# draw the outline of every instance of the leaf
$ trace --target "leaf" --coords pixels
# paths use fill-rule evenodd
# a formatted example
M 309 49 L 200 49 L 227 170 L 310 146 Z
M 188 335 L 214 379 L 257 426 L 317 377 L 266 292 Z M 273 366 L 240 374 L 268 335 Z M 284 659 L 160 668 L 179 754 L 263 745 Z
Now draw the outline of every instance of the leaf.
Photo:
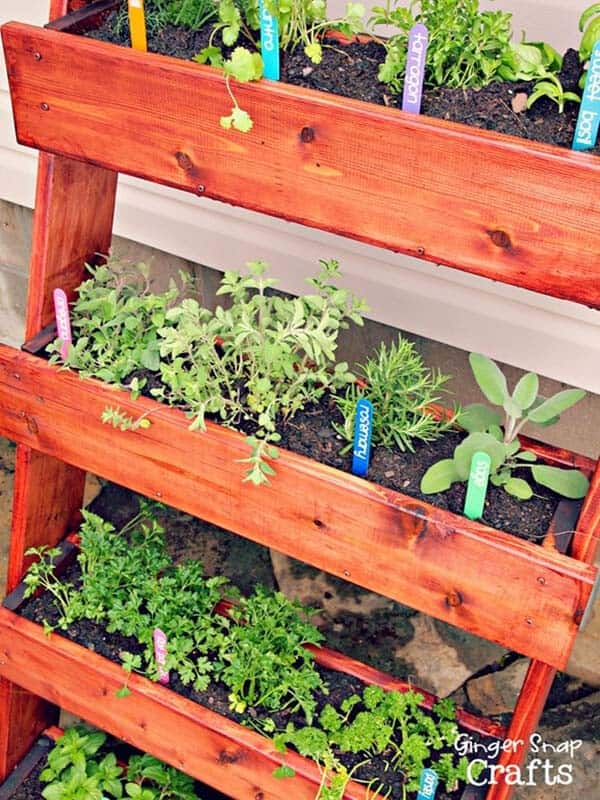
M 547 422 L 554 417 L 558 417 L 563 412 L 578 402 L 585 396 L 586 392 L 580 389 L 568 389 L 558 393 L 541 404 L 527 414 L 528 421 L 538 424 Z
M 430 467 L 423 476 L 420 486 L 420 491 L 424 494 L 431 494 L 446 491 L 455 482 L 461 480 L 456 468 L 453 459 L 443 459 Z
M 221 117 L 220 122 L 221 126 L 227 129 L 233 128 L 241 132 L 249 132 L 253 126 L 253 121 L 248 113 L 238 107 L 234 107 L 230 116 L 228 117 Z
M 533 462 L 537 461 L 537 457 L 534 452 L 528 451 L 523 451 L 516 453 L 515 458 L 524 461 L 529 462 Z
M 240 82 L 247 82 L 260 79 L 263 72 L 263 64 L 262 59 L 258 53 L 251 53 L 247 48 L 241 47 L 236 47 L 228 60 L 224 64 L 225 74 L 233 77 Z
M 521 377 L 514 389 L 512 399 L 521 410 L 524 411 L 530 408 L 537 398 L 539 387 L 539 379 L 536 373 L 527 373 Z
M 491 473 L 495 473 L 504 462 L 506 457 L 506 449 L 503 443 L 499 442 L 491 435 L 487 433 L 476 432 L 471 434 L 457 446 L 454 452 L 454 464 L 460 480 L 467 480 L 469 477 L 473 455 L 479 451 L 487 453 L 490 457 L 491 461 L 491 465 L 490 469 Z
M 481 403 L 475 403 L 464 407 L 461 411 L 457 421 L 460 426 L 470 433 L 478 431 L 484 432 L 492 425 L 499 426 L 502 418 L 498 412 Z
M 317 42 L 312 42 L 304 47 L 304 51 L 307 57 L 315 64 L 320 64 L 322 60 L 322 50 L 321 45 Z
M 504 488 L 507 493 L 521 500 L 526 500 L 531 498 L 533 494 L 533 491 L 530 485 L 524 479 L 512 477 L 504 483 Z
M 294 769 L 286 764 L 282 764 L 273 771 L 273 776 L 277 778 L 281 778 L 294 777 L 296 773 Z
M 115 696 L 119 698 L 123 698 L 128 696 L 131 694 L 131 690 L 126 686 L 123 686 L 123 687 L 115 692 Z
M 501 406 L 509 396 L 507 387 L 506 378 L 497 365 L 492 360 L 481 354 L 471 353 L 469 356 L 469 361 L 475 378 L 481 390 L 485 396 L 492 404 Z
M 585 496 L 589 487 L 589 482 L 586 476 L 578 470 L 563 469 L 544 465 L 536 465 L 531 467 L 532 473 L 535 480 L 540 484 L 552 490 L 561 495 L 571 499 L 579 499 Z

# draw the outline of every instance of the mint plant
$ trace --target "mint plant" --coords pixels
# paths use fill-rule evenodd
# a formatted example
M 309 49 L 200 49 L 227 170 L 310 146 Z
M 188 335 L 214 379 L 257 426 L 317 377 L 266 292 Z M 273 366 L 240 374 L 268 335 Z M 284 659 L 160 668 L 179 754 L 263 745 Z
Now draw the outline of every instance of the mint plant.
M 431 466 L 422 478 L 421 491 L 426 494 L 446 491 L 453 483 L 468 481 L 472 456 L 477 450 L 487 453 L 491 460 L 490 481 L 518 499 L 525 500 L 534 496 L 533 488 L 527 480 L 512 474 L 517 469 L 529 469 L 535 481 L 561 495 L 574 499 L 584 497 L 590 485 L 586 476 L 578 470 L 560 468 L 537 463 L 537 456 L 529 450 L 522 450 L 518 435 L 526 423 L 544 426 L 555 424 L 562 413 L 574 405 L 586 395 L 581 389 L 566 389 L 547 399 L 538 394 L 539 380 L 535 372 L 522 375 L 511 395 L 508 390 L 506 378 L 496 364 L 484 355 L 472 353 L 469 358 L 474 377 L 487 400 L 493 405 L 503 408 L 503 421 L 500 413 L 482 404 L 474 404 L 463 409 L 458 422 L 469 434 L 456 448 L 452 459 L 444 459 Z
M 47 784 L 42 793 L 43 800 L 107 800 L 108 796 L 119 799 L 125 797 L 141 800 L 200 800 L 195 791 L 193 779 L 147 754 L 132 756 L 126 770 L 118 764 L 115 752 L 104 752 L 107 738 L 105 734 L 82 725 L 77 725 L 70 728 L 58 739 L 48 755 L 48 766 L 40 773 L 40 781 Z
M 334 424 L 335 429 L 350 443 L 343 452 L 349 449 L 353 440 L 356 403 L 362 396 L 367 398 L 373 403 L 373 423 L 372 444 L 388 447 L 396 446 L 403 451 L 414 451 L 414 441 L 433 441 L 443 434 L 455 422 L 455 415 L 449 419 L 438 419 L 429 407 L 441 399 L 444 385 L 449 378 L 438 371 L 428 369 L 413 343 L 399 335 L 398 343 L 392 343 L 389 348 L 382 342 L 373 358 L 368 359 L 366 363 L 357 365 L 357 374 L 359 381 L 349 384 L 344 396 L 335 396 L 335 401 L 344 418 L 343 425 Z

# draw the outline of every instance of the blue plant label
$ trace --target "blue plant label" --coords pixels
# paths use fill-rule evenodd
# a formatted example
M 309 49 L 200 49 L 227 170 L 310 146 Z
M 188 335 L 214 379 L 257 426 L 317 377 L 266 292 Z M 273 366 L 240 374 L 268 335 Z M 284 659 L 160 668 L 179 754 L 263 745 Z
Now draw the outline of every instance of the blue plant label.
M 373 405 L 367 398 L 362 398 L 358 400 L 356 407 L 353 449 L 352 472 L 357 475 L 362 476 L 366 475 L 369 466 L 373 421 Z
M 472 457 L 464 507 L 464 513 L 469 519 L 474 520 L 481 518 L 483 512 L 491 467 L 491 458 L 487 453 L 479 451 L 474 453 Z
M 412 113 L 419 114 L 421 109 L 422 94 L 423 88 L 426 57 L 428 45 L 428 28 L 419 22 L 412 27 L 409 34 L 405 80 L 403 91 L 402 110 Z
M 417 800 L 434 800 L 439 780 L 437 774 L 434 770 L 426 768 L 421 772 L 420 784 L 417 797 Z
M 260 0 L 261 55 L 263 60 L 263 74 L 265 78 L 273 80 L 279 80 L 280 76 L 279 37 L 278 23 L 277 19 L 270 14 L 264 5 L 264 0 Z
M 589 63 L 583 95 L 573 142 L 572 149 L 578 151 L 586 150 L 595 146 L 600 125 L 600 39 L 594 46 Z

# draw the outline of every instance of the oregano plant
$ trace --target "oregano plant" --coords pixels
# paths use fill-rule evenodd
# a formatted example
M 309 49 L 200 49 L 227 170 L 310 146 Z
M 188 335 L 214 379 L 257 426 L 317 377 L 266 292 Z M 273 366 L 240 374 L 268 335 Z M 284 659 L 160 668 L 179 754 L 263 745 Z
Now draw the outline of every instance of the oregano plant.
M 565 389 L 547 399 L 539 394 L 539 378 L 534 372 L 522 375 L 511 394 L 508 389 L 506 377 L 495 363 L 484 355 L 471 353 L 469 359 L 474 376 L 483 394 L 492 405 L 501 408 L 501 413 L 483 404 L 475 404 L 465 407 L 460 416 L 459 423 L 469 434 L 456 448 L 453 458 L 441 460 L 430 467 L 422 478 L 421 491 L 426 494 L 446 491 L 454 482 L 466 482 L 469 478 L 471 459 L 476 451 L 486 452 L 491 458 L 490 481 L 518 499 L 527 500 L 533 496 L 534 490 L 528 479 L 512 474 L 517 470 L 529 470 L 534 481 L 566 497 L 576 499 L 586 495 L 589 485 L 587 477 L 579 470 L 561 468 L 537 463 L 536 453 L 522 448 L 518 436 L 526 423 L 544 426 L 555 424 L 562 413 L 574 405 L 585 396 L 585 391 L 578 389 Z

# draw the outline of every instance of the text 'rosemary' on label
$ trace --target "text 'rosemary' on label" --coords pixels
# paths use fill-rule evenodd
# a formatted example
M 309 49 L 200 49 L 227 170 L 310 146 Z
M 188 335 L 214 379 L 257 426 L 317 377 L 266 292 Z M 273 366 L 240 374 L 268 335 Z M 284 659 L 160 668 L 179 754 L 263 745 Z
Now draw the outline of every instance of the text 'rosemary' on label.
M 373 421 L 373 407 L 371 402 L 367 398 L 362 398 L 358 400 L 356 408 L 353 447 L 353 451 L 352 472 L 357 475 L 362 476 L 366 475 L 369 466 Z
M 594 46 L 588 67 L 585 85 L 574 138 L 572 148 L 577 151 L 586 150 L 594 147 L 596 143 L 600 126 L 600 39 Z
M 411 28 L 409 35 L 406 69 L 402 103 L 402 110 L 412 113 L 419 114 L 421 109 L 422 96 L 426 58 L 428 43 L 428 31 L 425 25 L 418 23 Z
M 70 319 L 70 314 L 67 297 L 63 289 L 55 289 L 53 292 L 53 299 L 58 338 L 61 340 L 61 348 L 60 352 L 63 360 L 67 358 L 72 341 L 72 337 Z

